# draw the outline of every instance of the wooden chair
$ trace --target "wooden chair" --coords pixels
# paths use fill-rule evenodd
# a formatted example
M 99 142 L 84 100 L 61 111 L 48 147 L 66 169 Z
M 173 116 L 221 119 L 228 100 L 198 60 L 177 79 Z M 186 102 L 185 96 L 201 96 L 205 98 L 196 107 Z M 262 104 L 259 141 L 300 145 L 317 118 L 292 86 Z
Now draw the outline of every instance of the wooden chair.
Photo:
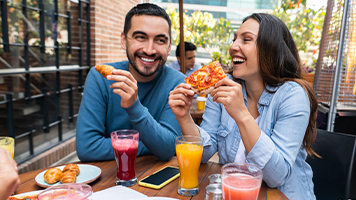
M 355 135 L 351 135 L 333 132 L 329 132 L 318 128 L 316 140 L 313 146 L 313 148 L 322 158 L 312 157 L 314 158 L 308 157 L 307 162 L 311 165 L 313 172 L 314 191 L 317 199 L 328 200 L 340 200 L 356 199 L 356 173 L 355 169 L 356 137 Z

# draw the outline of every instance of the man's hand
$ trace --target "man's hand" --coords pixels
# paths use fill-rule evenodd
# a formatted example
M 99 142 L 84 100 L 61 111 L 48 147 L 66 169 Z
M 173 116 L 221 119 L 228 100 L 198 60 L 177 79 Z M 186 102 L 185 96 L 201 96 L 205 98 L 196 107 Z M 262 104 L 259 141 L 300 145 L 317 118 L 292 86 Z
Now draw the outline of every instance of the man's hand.
M 123 70 L 117 70 L 117 69 L 113 71 L 113 75 L 107 76 L 108 81 L 109 80 L 116 81 L 110 86 L 111 90 L 112 88 L 114 93 L 119 95 L 121 98 L 121 107 L 123 108 L 127 108 L 131 106 L 137 99 L 137 93 L 138 91 L 137 82 L 130 72 Z
M 174 90 L 170 92 L 169 99 L 168 103 L 172 111 L 176 116 L 176 118 L 181 118 L 185 117 L 189 115 L 189 110 L 192 103 L 192 100 L 194 96 L 194 92 L 190 89 L 192 87 L 191 86 L 185 83 L 181 83 L 181 84 L 177 86 Z
M 10 152 L 0 147 L 0 181 L 1 185 L 0 190 L 0 200 L 6 200 L 9 196 L 13 194 L 14 192 L 18 187 L 20 183 L 20 178 L 19 180 L 17 169 L 17 165 L 15 161 L 13 160 Z

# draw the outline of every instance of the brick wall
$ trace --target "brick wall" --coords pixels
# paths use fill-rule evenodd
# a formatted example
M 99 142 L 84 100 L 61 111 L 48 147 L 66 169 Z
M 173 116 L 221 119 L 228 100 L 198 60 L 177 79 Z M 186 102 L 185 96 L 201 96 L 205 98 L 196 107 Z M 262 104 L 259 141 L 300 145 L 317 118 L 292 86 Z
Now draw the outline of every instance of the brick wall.
M 142 2 L 142 0 L 124 0 L 126 1 L 118 0 L 92 0 L 91 4 L 91 65 L 93 66 L 100 63 L 104 63 L 118 61 L 127 60 L 126 53 L 121 47 L 121 34 L 123 30 L 124 22 L 126 14 L 132 7 Z
M 44 168 L 49 167 L 53 164 L 57 162 L 58 160 L 62 159 L 73 152 L 76 151 L 75 141 L 75 137 L 73 137 L 65 142 L 49 150 L 22 164 L 18 166 L 18 173 L 21 174 L 26 172 Z

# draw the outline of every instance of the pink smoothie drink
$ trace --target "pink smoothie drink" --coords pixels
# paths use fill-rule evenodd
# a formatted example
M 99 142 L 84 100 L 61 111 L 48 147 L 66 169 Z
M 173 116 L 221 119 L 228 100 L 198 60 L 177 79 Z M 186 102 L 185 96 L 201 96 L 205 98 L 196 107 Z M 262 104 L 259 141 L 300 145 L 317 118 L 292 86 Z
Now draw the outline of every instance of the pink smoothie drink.
M 112 141 L 113 148 L 118 168 L 117 169 L 117 178 L 121 180 L 129 180 L 134 178 L 135 176 L 135 162 L 138 149 L 138 142 L 137 140 L 129 139 L 117 139 L 119 140 Z
M 70 195 L 62 196 L 61 196 L 57 198 L 53 199 L 54 200 L 88 200 L 88 199 L 79 194 L 68 194 Z
M 222 181 L 223 199 L 226 200 L 257 200 L 261 184 L 261 180 L 252 177 L 252 176 L 240 173 L 235 173 L 237 174 L 229 174 L 230 176 L 224 178 Z

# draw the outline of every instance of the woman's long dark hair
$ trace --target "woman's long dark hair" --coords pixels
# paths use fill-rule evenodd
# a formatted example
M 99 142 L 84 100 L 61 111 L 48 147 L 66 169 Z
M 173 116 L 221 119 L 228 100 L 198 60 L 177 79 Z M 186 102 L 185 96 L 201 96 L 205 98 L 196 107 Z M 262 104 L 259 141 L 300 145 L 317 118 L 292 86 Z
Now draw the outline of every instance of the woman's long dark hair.
M 258 60 L 263 81 L 265 85 L 274 86 L 278 86 L 288 81 L 294 81 L 301 85 L 306 91 L 308 95 L 310 103 L 310 114 L 309 121 L 303 141 L 303 145 L 307 152 L 311 156 L 315 155 L 318 156 L 312 148 L 312 144 L 314 143 L 316 136 L 317 100 L 313 89 L 306 80 L 304 80 L 302 73 L 302 66 L 297 48 L 292 36 L 283 21 L 276 17 L 265 13 L 255 13 L 243 19 L 243 23 L 249 19 L 255 19 L 260 25 L 257 38 Z

